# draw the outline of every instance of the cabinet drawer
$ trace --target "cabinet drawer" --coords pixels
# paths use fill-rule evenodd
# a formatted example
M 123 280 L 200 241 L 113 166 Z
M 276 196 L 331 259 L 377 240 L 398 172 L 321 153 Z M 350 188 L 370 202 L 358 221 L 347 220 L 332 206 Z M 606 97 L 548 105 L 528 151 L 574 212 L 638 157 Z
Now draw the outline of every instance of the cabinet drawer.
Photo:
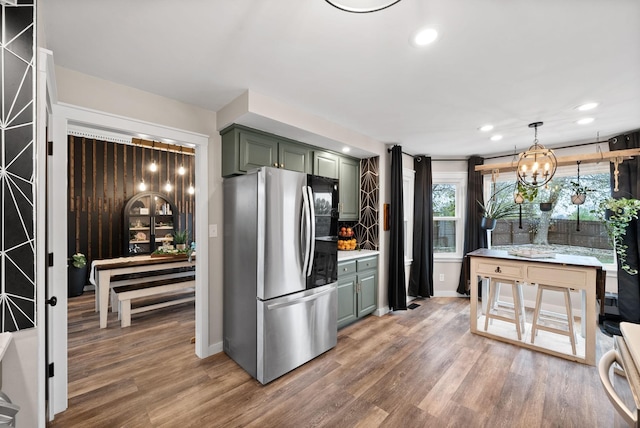
M 348 261 L 339 263 L 338 266 L 338 276 L 343 276 L 357 272 L 356 271 L 356 261 L 354 260 L 352 261 Z
M 527 266 L 527 277 L 529 282 L 548 285 L 571 286 L 579 288 L 586 288 L 588 282 L 587 273 L 583 270 L 566 267 L 559 268 L 538 266 Z
M 378 262 L 377 257 L 371 257 L 369 258 L 365 258 L 357 260 L 357 271 L 359 272 L 364 270 L 377 268 Z
M 504 277 L 523 278 L 523 266 L 518 265 L 514 265 L 498 261 L 482 261 L 478 262 L 477 273 L 483 275 L 490 277 L 497 276 Z

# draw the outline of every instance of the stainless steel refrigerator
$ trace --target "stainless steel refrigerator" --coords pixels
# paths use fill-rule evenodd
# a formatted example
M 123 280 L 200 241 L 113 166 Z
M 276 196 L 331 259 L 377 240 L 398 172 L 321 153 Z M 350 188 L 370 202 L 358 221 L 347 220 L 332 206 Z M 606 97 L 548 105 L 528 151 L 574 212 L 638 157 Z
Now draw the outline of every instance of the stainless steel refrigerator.
M 337 180 L 280 169 L 264 167 L 241 176 L 224 179 L 224 317 L 223 332 L 225 353 L 259 381 L 266 384 L 332 348 L 337 344 L 337 253 L 338 187 Z

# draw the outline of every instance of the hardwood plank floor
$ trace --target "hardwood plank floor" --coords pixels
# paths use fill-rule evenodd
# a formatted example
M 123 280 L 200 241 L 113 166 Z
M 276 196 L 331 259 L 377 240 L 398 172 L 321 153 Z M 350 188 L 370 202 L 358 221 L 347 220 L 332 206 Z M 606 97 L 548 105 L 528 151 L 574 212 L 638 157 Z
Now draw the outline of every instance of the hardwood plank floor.
M 408 427 L 598 427 L 623 426 L 600 385 L 597 369 L 478 336 L 469 333 L 469 300 L 464 298 L 435 298 L 419 301 L 420 306 L 414 310 L 402 311 L 380 317 L 370 316 L 339 331 L 337 347 L 299 368 L 265 386 L 260 385 L 223 353 L 202 360 L 195 357 L 192 341 L 195 328 L 193 302 L 136 315 L 130 328 L 120 328 L 116 314 L 109 313 L 108 329 L 98 329 L 98 317 L 93 308 L 93 292 L 86 292 L 81 296 L 69 300 L 69 409 L 56 416 L 50 427 Z M 597 358 L 613 346 L 613 340 L 598 331 Z

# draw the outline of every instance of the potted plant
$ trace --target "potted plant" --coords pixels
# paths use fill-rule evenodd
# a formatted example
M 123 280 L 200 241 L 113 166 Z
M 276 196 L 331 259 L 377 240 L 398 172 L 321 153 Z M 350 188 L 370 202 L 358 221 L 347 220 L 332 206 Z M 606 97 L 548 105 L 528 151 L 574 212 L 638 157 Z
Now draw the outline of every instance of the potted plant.
M 495 228 L 498 219 L 514 215 L 517 213 L 517 206 L 508 198 L 497 198 L 504 188 L 492 194 L 490 198 L 484 204 L 479 201 L 477 201 L 481 209 L 483 217 L 481 223 L 481 227 L 486 230 L 492 230 Z
M 514 201 L 519 204 L 523 203 L 525 201 L 532 202 L 537 197 L 538 193 L 538 188 L 531 186 L 525 186 L 519 182 L 517 184 L 517 188 L 516 192 L 514 196 Z
M 573 192 L 571 198 L 572 203 L 576 205 L 582 205 L 586 200 L 587 191 L 588 192 L 593 190 L 591 189 L 579 183 L 580 182 L 571 181 L 570 184 Z
M 75 253 L 69 260 L 71 263 L 68 268 L 68 297 L 74 297 L 82 295 L 83 293 L 86 282 L 88 269 L 86 256 L 82 253 Z
M 188 230 L 178 231 L 180 230 L 173 232 L 173 240 L 177 250 L 185 250 L 186 248 L 187 242 L 189 238 L 189 232 Z
M 620 266 L 623 270 L 632 275 L 638 274 L 637 269 L 630 267 L 625 260 L 627 255 L 626 251 L 628 247 L 624 241 L 627 228 L 630 222 L 638 219 L 638 212 L 640 209 L 640 200 L 623 198 L 617 199 L 609 198 L 599 203 L 599 209 L 594 213 L 604 225 L 610 238 L 613 242 Z

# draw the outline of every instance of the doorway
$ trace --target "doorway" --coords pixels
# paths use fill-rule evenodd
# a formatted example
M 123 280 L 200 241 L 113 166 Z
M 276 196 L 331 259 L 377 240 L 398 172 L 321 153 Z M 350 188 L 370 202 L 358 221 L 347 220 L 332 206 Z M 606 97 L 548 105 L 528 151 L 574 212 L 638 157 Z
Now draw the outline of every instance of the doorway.
M 198 259 L 206 262 L 196 262 L 195 354 L 202 359 L 210 354 L 208 341 L 209 333 L 209 293 L 207 285 L 209 276 L 207 234 L 208 211 L 207 202 L 208 188 L 207 168 L 208 148 L 208 136 L 174 129 L 160 125 L 72 106 L 56 104 L 53 109 L 52 129 L 53 133 L 53 185 L 56 190 L 56 201 L 52 202 L 52 217 L 56 227 L 53 232 L 51 249 L 58 260 L 66 259 L 68 252 L 67 237 L 69 232 L 66 224 L 67 212 L 67 137 L 70 127 L 77 124 L 127 135 L 133 135 L 141 133 L 156 139 L 164 138 L 190 145 L 195 149 L 195 210 L 196 232 L 195 241 L 202 243 L 198 248 Z M 67 278 L 66 263 L 59 263 L 53 267 L 52 283 L 53 291 L 58 297 L 58 304 L 48 321 L 52 328 L 53 357 L 56 362 L 56 374 L 51 380 L 53 384 L 50 404 L 54 414 L 64 411 L 68 407 L 67 324 L 68 303 L 67 298 Z

